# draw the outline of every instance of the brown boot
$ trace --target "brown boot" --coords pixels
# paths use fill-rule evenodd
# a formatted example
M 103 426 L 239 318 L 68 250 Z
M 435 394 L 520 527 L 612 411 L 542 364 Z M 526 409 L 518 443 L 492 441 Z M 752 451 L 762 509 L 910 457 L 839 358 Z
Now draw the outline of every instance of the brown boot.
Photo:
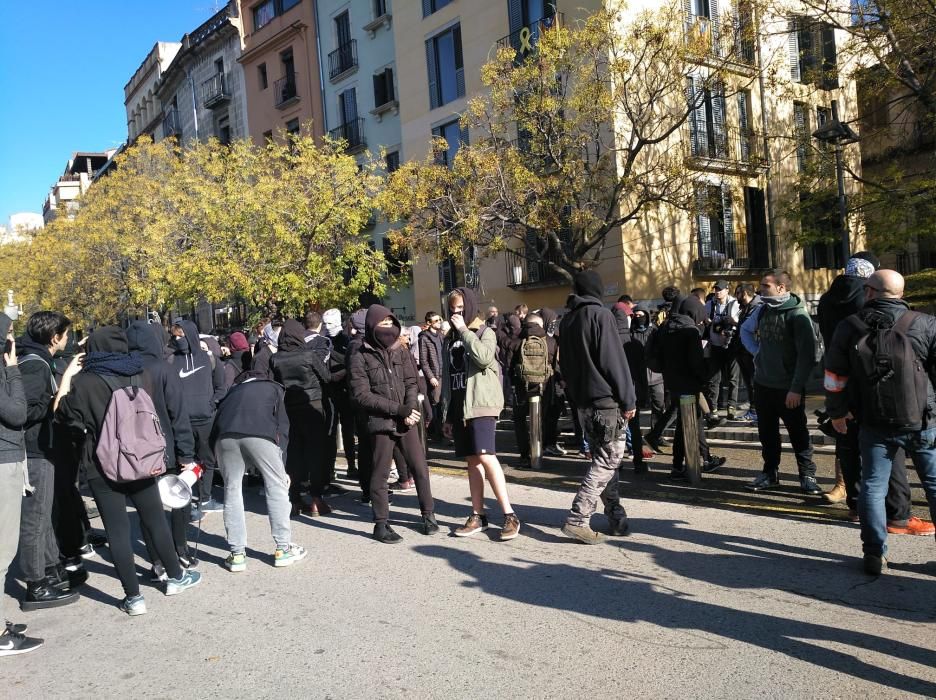
M 822 496 L 824 501 L 829 504 L 837 504 L 846 501 L 846 491 L 844 478 L 839 460 L 836 458 L 835 463 L 836 481 L 834 487 Z

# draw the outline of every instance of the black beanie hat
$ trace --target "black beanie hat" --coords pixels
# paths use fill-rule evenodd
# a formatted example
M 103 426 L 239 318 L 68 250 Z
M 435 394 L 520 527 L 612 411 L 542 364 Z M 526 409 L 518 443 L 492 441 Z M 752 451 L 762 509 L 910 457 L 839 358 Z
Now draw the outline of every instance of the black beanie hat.
M 857 258 L 865 260 L 871 263 L 876 271 L 882 266 L 879 259 L 876 255 L 869 251 L 860 251 L 855 253 L 851 254 L 850 258 Z
M 593 270 L 587 270 L 576 273 L 573 278 L 573 286 L 575 294 L 582 296 L 588 296 L 602 299 L 604 287 L 601 279 L 598 273 Z

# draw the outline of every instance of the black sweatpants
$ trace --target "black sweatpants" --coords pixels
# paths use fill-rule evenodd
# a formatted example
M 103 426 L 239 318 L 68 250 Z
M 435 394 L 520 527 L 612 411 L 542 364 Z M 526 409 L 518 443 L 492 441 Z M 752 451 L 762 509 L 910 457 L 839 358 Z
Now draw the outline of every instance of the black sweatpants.
M 377 434 L 371 436 L 373 447 L 373 469 L 370 480 L 370 495 L 375 523 L 386 523 L 389 516 L 388 480 L 392 455 L 395 446 L 399 445 L 410 468 L 410 477 L 414 479 L 421 511 L 424 516 L 433 513 L 434 505 L 430 485 L 428 467 L 417 430 L 413 427 L 401 436 Z
M 354 410 L 346 393 L 336 392 L 333 398 L 333 404 L 338 414 L 341 429 L 342 441 L 342 445 L 347 463 L 348 470 L 352 471 L 356 468 L 355 421 L 355 415 Z
M 782 421 L 788 433 L 796 460 L 800 478 L 807 476 L 815 477 L 816 465 L 812 458 L 813 449 L 807 425 L 804 400 L 795 409 L 788 409 L 785 404 L 787 390 L 767 387 L 755 384 L 756 410 L 758 418 L 758 435 L 761 445 L 764 473 L 778 473 L 781 459 L 781 445 L 780 422 Z
M 193 496 L 193 500 L 206 501 L 211 499 L 212 488 L 216 465 L 214 455 L 209 444 L 209 437 L 212 426 L 212 421 L 205 423 L 192 423 L 191 427 L 195 442 L 195 458 L 203 467 L 202 475 L 198 483 L 198 488 Z
M 81 553 L 80 549 L 87 543 L 90 532 L 90 524 L 83 500 L 78 489 L 78 462 L 59 451 L 54 467 L 54 492 L 52 516 L 53 529 L 58 542 L 59 549 L 62 557 L 70 558 L 79 557 Z
M 148 479 L 120 484 L 116 484 L 96 475 L 89 478 L 88 483 L 102 518 L 110 553 L 126 596 L 137 596 L 140 591 L 135 565 L 127 503 L 128 499 L 132 502 L 140 518 L 142 528 L 146 531 L 160 560 L 171 578 L 182 577 L 182 570 L 172 544 L 171 535 L 163 513 L 163 509 L 155 479 Z
M 321 497 L 330 482 L 334 467 L 337 449 L 330 403 L 314 402 L 310 405 L 302 405 L 286 407 L 290 423 L 289 440 L 286 457 L 286 468 L 291 480 L 290 491 L 290 501 L 298 504 L 302 482 L 306 480 L 310 481 L 310 492 L 313 497 Z

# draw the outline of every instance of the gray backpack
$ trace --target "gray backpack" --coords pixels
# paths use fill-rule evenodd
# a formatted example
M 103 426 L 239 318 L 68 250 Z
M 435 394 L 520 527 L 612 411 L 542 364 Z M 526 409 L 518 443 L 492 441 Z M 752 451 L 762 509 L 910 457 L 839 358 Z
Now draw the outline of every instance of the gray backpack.
M 157 477 L 166 472 L 166 441 L 152 399 L 143 387 L 138 385 L 138 375 L 131 377 L 131 385 L 127 387 L 119 386 L 112 377 L 100 376 L 112 391 L 98 439 L 96 453 L 103 475 L 114 482 L 122 483 Z

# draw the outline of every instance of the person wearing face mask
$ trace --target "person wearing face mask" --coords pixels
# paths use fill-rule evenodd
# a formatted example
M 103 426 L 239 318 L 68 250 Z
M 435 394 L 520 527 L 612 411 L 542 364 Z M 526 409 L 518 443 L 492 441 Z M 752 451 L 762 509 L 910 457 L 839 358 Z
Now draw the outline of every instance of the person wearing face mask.
M 640 425 L 640 408 L 649 406 L 654 416 L 659 419 L 665 411 L 662 374 L 648 370 L 645 353 L 648 340 L 653 329 L 650 324 L 650 310 L 646 305 L 638 304 L 631 306 L 627 329 L 623 328 L 623 312 L 616 303 L 613 312 L 618 323 L 618 330 L 627 358 L 637 397 L 637 406 L 635 414 L 628 424 L 630 428 L 633 454 L 633 465 L 635 473 L 645 473 L 647 469 L 646 461 L 652 458 L 653 452 L 649 447 L 645 447 Z
M 763 461 L 762 473 L 747 486 L 748 490 L 759 491 L 778 487 L 781 455 L 780 420 L 785 424 L 796 457 L 801 490 L 808 495 L 820 495 L 822 491 L 815 478 L 816 465 L 812 458 L 813 450 L 807 425 L 804 397 L 806 384 L 815 365 L 815 338 L 809 314 L 799 296 L 791 292 L 791 278 L 785 270 L 775 269 L 763 275 L 760 285 L 761 310 L 747 319 L 741 329 L 742 342 L 754 356 L 755 406 L 758 418 L 758 433 Z
M 251 369 L 263 372 L 266 379 L 272 379 L 271 359 L 278 349 L 278 337 L 283 324 L 281 319 L 275 319 L 264 326 L 261 333 L 261 337 L 257 344 L 251 365 Z
M 394 448 L 399 446 L 414 478 L 422 517 L 422 532 L 428 536 L 440 531 L 435 516 L 427 463 L 415 426 L 421 418 L 418 406 L 418 383 L 414 363 L 408 349 L 400 341 L 402 328 L 397 318 L 384 306 L 374 303 L 366 312 L 364 337 L 357 350 L 350 355 L 348 367 L 350 391 L 355 405 L 366 415 L 367 427 L 373 452 L 373 466 L 369 486 L 369 490 L 375 524 L 373 538 L 380 542 L 390 544 L 399 542 L 402 538 L 389 524 L 389 496 L 388 481 Z

